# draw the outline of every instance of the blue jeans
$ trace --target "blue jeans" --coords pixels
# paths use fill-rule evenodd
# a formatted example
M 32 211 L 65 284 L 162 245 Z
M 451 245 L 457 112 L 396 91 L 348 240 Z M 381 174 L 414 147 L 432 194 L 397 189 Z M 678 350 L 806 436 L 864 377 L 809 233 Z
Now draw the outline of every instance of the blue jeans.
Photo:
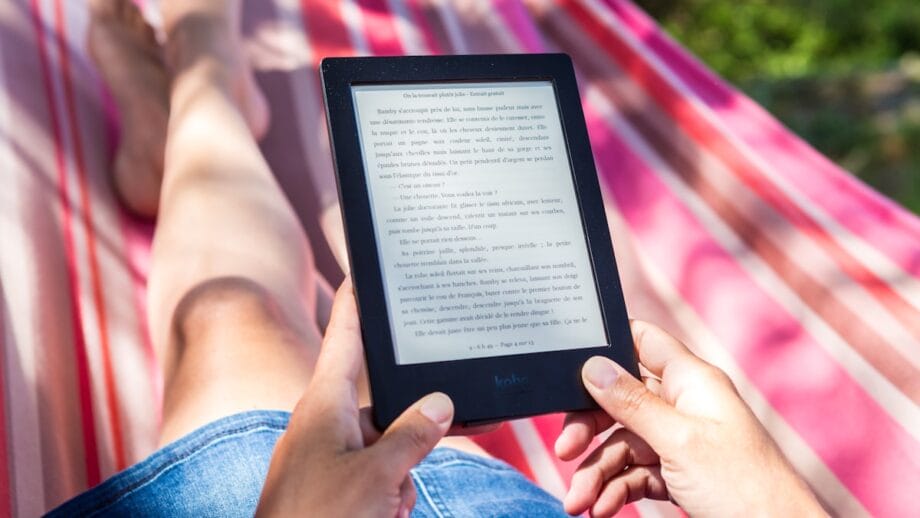
M 275 443 L 288 424 L 290 413 L 278 411 L 251 411 L 230 416 L 209 424 L 155 452 L 151 456 L 51 511 L 50 516 L 252 516 L 258 501 Z M 559 501 L 534 485 L 507 464 L 447 448 L 437 448 L 410 472 L 418 497 L 412 517 L 478 516 L 566 516 Z

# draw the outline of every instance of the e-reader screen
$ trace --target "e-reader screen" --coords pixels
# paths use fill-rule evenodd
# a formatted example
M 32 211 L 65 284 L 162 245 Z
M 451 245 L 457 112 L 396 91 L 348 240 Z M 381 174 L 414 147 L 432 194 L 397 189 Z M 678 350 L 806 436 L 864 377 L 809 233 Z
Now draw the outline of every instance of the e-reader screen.
M 604 346 L 608 344 L 553 83 L 549 81 L 376 84 L 351 86 L 389 319 L 398 365 Z

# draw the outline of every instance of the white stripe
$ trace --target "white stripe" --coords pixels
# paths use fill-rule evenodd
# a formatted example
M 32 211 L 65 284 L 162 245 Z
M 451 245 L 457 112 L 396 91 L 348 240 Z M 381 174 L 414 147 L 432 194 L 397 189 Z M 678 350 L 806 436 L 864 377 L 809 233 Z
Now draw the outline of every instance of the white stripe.
M 841 516 L 865 516 L 869 513 L 802 438 L 769 403 L 747 376 L 726 348 L 722 347 L 719 340 L 693 308 L 688 304 L 662 271 L 657 268 L 634 240 L 633 245 L 640 270 L 659 300 L 666 301 L 670 315 L 680 326 L 689 339 L 687 344 L 700 357 L 717 366 L 729 375 L 739 392 L 780 447 L 795 469 L 807 479 L 819 498 L 832 505 L 834 514 Z M 619 210 L 608 210 L 608 216 L 611 220 L 620 218 Z M 614 196 L 608 196 L 608 205 L 615 205 Z
M 564 498 L 566 490 L 565 485 L 557 468 L 533 423 L 530 419 L 513 420 L 509 424 L 526 458 L 539 486 L 558 499 Z
M 387 4 L 399 39 L 406 53 L 412 55 L 417 55 L 430 54 L 432 50 L 427 48 L 421 29 L 413 21 L 404 0 L 387 0 Z
M 363 25 L 363 15 L 361 9 L 355 4 L 355 0 L 341 0 L 340 7 L 340 13 L 342 21 L 347 27 L 352 45 L 358 55 L 366 55 L 370 54 L 370 48 L 364 34 Z
M 9 504 L 14 516 L 37 516 L 45 512 L 45 501 L 39 413 L 35 387 L 37 354 L 41 345 L 41 337 L 33 325 L 35 320 L 32 316 L 40 313 L 39 296 L 34 288 L 39 285 L 36 257 L 32 257 L 32 240 L 26 231 L 28 227 L 23 219 L 26 214 L 34 214 L 26 206 L 31 200 L 21 193 L 26 189 L 23 184 L 31 181 L 33 175 L 11 149 L 12 107 L 8 94 L 2 45 L 0 45 L 0 160 L 5 172 L 0 190 L 0 299 L 0 318 L 3 335 L 0 339 L 2 343 L 4 387 L 0 387 L 0 395 L 6 403 L 6 413 L 4 426 L 8 465 L 1 466 L 9 475 L 11 501 L 0 503 L 4 507 Z M 12 20 L 14 4 L 5 2 L 0 5 L 0 20 Z M 15 113 L 17 122 L 30 120 L 26 113 Z M 15 301 L 16 316 L 12 315 L 13 308 L 8 306 L 11 301 Z
M 444 49 L 445 51 L 449 50 L 454 54 L 469 54 L 469 49 L 465 37 L 453 10 L 449 3 L 445 0 L 432 0 L 432 3 L 435 7 L 444 25 L 447 34 L 451 49 Z
M 791 315 L 797 315 L 801 324 L 815 340 L 822 347 L 889 413 L 891 418 L 901 424 L 915 440 L 920 440 L 920 408 L 861 356 L 819 316 L 804 303 L 767 264 L 762 261 L 712 210 L 645 142 L 620 114 L 596 88 L 590 87 L 585 100 L 598 110 L 615 133 L 628 142 L 629 147 L 641 157 L 650 170 L 680 198 L 684 201 L 710 235 L 760 287 Z
M 828 235 L 866 268 L 882 280 L 916 309 L 920 311 L 920 280 L 902 268 L 861 238 L 843 226 L 823 209 L 812 202 L 772 168 L 766 161 L 727 128 L 705 104 L 653 53 L 646 48 L 626 29 L 612 12 L 595 0 L 585 0 L 586 5 L 600 21 L 617 34 L 619 38 L 660 74 L 663 79 L 678 91 L 681 97 L 691 105 L 698 115 L 717 128 L 722 136 L 758 169 L 763 173 L 761 177 L 771 182 L 800 209 L 816 222 Z

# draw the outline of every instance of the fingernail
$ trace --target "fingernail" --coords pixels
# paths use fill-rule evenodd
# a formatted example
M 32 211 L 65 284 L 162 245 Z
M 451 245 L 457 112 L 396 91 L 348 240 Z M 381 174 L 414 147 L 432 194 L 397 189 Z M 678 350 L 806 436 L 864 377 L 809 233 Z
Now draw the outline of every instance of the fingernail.
M 610 386 L 616 381 L 618 374 L 611 360 L 598 356 L 594 356 L 587 361 L 583 368 L 583 375 L 587 382 L 599 389 L 605 389 Z
M 410 509 L 406 504 L 402 504 L 399 511 L 399 518 L 409 518 L 411 510 Z
M 445 394 L 437 392 L 425 397 L 420 408 L 420 412 L 432 421 L 438 424 L 444 424 L 450 421 L 453 415 L 453 404 L 449 397 Z

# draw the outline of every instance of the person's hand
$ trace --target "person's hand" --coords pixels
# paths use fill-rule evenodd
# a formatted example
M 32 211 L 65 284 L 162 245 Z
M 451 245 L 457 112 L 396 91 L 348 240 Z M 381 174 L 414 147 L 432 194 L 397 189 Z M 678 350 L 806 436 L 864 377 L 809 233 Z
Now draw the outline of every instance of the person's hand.
M 594 436 L 619 424 L 615 431 L 583 461 L 574 474 L 563 505 L 571 515 L 591 511 L 592 516 L 611 516 L 627 503 L 643 498 L 671 499 L 692 516 L 731 516 L 772 515 L 785 516 L 824 515 L 824 511 L 738 394 L 728 377 L 720 370 L 693 355 L 684 345 L 657 327 L 635 320 L 631 328 L 640 365 L 650 374 L 642 383 L 606 357 L 589 358 L 582 371 L 584 385 L 603 410 L 569 414 L 554 449 L 562 460 L 572 460 L 587 450 Z
M 338 291 L 314 376 L 292 415 L 287 429 L 276 445 L 256 514 L 260 516 L 408 516 L 415 503 L 416 493 L 408 471 L 430 452 L 449 429 L 453 416 L 453 404 L 446 394 L 436 393 L 426 396 L 406 410 L 382 435 L 375 431 L 366 410 L 359 410 L 356 386 L 363 360 L 360 329 L 350 280 L 346 279 Z

